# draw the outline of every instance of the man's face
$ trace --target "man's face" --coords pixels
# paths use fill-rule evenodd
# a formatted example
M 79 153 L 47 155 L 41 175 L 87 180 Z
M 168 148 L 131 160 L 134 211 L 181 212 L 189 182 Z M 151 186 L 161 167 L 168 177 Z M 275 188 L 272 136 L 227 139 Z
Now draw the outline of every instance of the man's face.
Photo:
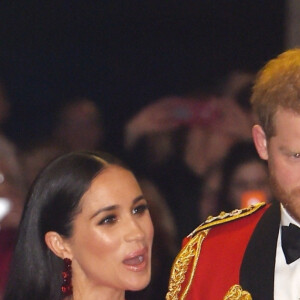
M 275 130 L 275 136 L 272 137 L 267 141 L 262 129 L 258 126 L 260 128 L 253 129 L 253 135 L 256 146 L 261 158 L 268 160 L 269 169 L 270 171 L 271 183 L 275 197 L 283 204 L 289 213 L 291 215 L 298 221 L 300 221 L 300 114 L 294 112 L 290 110 L 279 108 L 274 118 Z M 261 135 L 257 134 L 256 130 L 261 130 Z

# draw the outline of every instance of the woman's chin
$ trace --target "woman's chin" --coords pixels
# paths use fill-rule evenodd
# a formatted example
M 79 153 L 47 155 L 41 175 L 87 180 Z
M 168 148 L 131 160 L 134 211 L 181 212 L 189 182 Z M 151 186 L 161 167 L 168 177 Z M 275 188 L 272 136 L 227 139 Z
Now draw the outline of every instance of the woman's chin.
M 127 286 L 128 286 L 126 290 L 133 291 L 137 291 L 142 290 L 148 286 L 150 282 L 150 277 L 148 277 L 143 280 L 144 279 L 140 278 L 137 280 L 132 282 L 128 282 Z

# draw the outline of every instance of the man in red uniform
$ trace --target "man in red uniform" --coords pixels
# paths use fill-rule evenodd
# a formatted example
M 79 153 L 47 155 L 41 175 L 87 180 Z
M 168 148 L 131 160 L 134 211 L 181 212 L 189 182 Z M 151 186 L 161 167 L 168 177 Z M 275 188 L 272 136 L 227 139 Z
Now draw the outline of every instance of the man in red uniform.
M 236 210 L 230 213 L 222 213 L 216 217 L 210 218 L 193 231 L 183 242 L 183 246 L 173 265 L 169 286 L 169 291 L 166 297 L 167 300 L 185 299 L 192 300 L 252 299 L 257 300 L 285 300 L 300 299 L 300 223 L 300 48 L 286 51 L 271 61 L 258 73 L 254 87 L 251 103 L 258 120 L 252 131 L 253 138 L 257 151 L 261 158 L 268 161 L 272 191 L 278 201 L 271 205 L 260 204 L 241 210 Z

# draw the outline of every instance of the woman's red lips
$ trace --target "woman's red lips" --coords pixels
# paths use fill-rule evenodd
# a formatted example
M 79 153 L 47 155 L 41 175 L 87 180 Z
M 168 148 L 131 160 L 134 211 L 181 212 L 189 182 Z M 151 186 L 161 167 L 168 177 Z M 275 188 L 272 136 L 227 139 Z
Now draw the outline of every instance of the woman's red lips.
M 140 255 L 129 259 L 125 259 L 123 262 L 128 265 L 136 265 L 141 264 L 144 260 L 144 256 L 142 255 Z
M 123 261 L 123 262 L 127 268 L 128 267 L 130 270 L 139 271 L 143 270 L 147 265 L 147 249 L 145 248 L 140 250 L 139 250 L 129 254 L 126 257 Z

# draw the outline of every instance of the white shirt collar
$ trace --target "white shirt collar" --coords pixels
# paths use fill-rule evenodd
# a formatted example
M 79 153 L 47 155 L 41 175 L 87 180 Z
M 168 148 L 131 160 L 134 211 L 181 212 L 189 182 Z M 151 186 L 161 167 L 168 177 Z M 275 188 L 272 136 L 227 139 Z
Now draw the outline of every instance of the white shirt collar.
M 281 226 L 287 226 L 291 223 L 292 223 L 298 226 L 299 227 L 300 227 L 300 223 L 295 220 L 287 211 L 282 204 L 280 204 L 281 210 Z

